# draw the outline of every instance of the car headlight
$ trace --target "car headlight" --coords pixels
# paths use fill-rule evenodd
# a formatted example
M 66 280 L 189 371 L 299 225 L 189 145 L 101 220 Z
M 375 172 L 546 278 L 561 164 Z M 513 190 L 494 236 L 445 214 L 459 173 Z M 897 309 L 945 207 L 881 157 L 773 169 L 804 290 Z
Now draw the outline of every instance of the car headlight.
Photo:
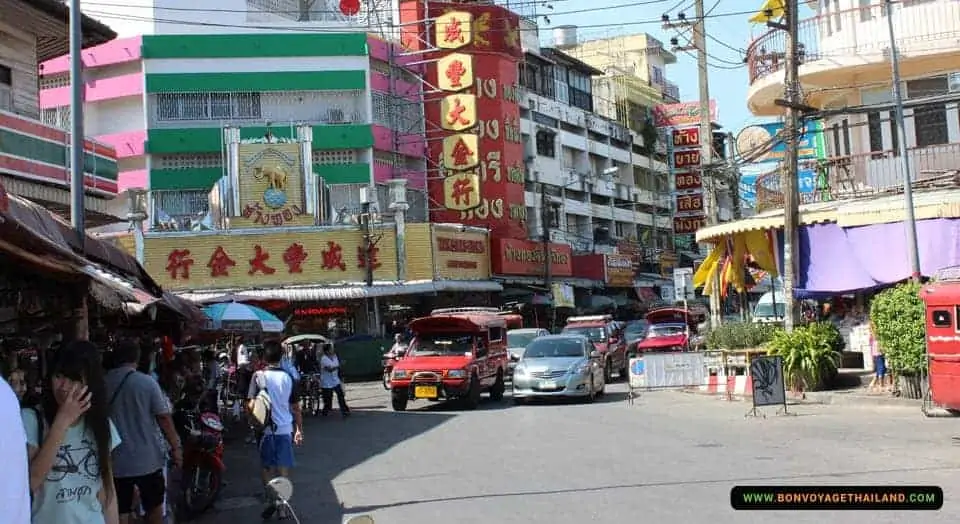
M 522 365 L 517 365 L 514 369 L 514 375 L 522 376 L 526 374 L 526 372 L 525 367 L 521 364 Z
M 578 375 L 581 374 L 585 374 L 589 372 L 590 368 L 590 363 L 590 362 L 577 364 L 573 366 L 568 370 L 570 374 Z
M 447 372 L 447 376 L 450 378 L 465 378 L 466 376 L 466 370 L 460 369 L 456 370 L 451 370 Z
M 406 370 L 394 370 L 392 376 L 395 379 L 402 379 L 407 378 L 408 374 Z

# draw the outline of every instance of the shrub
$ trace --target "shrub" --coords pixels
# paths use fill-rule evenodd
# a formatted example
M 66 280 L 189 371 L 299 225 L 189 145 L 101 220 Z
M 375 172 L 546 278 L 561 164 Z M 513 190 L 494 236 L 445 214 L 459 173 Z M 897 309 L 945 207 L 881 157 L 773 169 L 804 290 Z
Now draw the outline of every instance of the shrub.
M 707 333 L 705 343 L 707 349 L 716 350 L 722 349 L 731 350 L 751 349 L 760 347 L 770 340 L 776 328 L 767 324 L 735 322 L 723 324 Z
M 840 364 L 841 354 L 838 347 L 842 347 L 842 338 L 834 325 L 826 323 L 815 323 L 796 327 L 791 333 L 778 328 L 766 346 L 770 354 L 781 356 L 783 360 L 783 372 L 787 387 L 796 392 L 820 389 L 836 374 Z
M 908 282 L 883 291 L 873 299 L 870 310 L 870 317 L 874 327 L 874 337 L 881 347 L 890 370 L 899 375 L 918 375 L 926 371 L 927 365 L 925 342 L 925 306 L 920 297 L 920 284 Z

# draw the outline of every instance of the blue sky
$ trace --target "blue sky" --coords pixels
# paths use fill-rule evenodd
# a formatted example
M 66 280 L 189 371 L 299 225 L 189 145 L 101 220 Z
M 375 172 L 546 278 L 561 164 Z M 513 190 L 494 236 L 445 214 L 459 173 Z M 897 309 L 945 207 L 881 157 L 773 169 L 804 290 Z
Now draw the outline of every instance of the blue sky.
M 707 40 L 707 50 L 710 57 L 710 96 L 717 101 L 720 124 L 727 130 L 735 133 L 749 124 L 767 120 L 753 117 L 747 109 L 745 101 L 748 83 L 747 68 L 742 62 L 745 50 L 752 35 L 759 35 L 766 31 L 766 27 L 751 25 L 748 21 L 750 15 L 724 14 L 744 12 L 761 6 L 761 0 L 705 0 L 705 10 L 711 14 L 707 19 L 707 33 L 715 38 Z M 540 16 L 540 40 L 546 42 L 552 38 L 552 27 L 569 24 L 581 26 L 578 37 L 582 40 L 645 32 L 659 39 L 669 48 L 670 38 L 676 36 L 676 31 L 664 30 L 659 20 L 662 14 L 669 13 L 674 20 L 681 11 L 691 20 L 694 15 L 693 0 L 637 0 L 629 7 L 612 8 L 629 4 L 629 0 L 554 0 L 551 4 L 556 15 L 549 15 L 550 10 L 538 6 L 538 14 L 548 14 L 550 25 Z M 696 100 L 698 96 L 698 80 L 696 58 L 690 54 L 677 52 L 678 62 L 666 68 L 668 79 L 680 85 L 682 101 Z M 562 14 L 567 11 L 576 11 L 592 9 L 588 12 Z M 690 35 L 686 33 L 686 38 L 680 37 L 681 46 Z

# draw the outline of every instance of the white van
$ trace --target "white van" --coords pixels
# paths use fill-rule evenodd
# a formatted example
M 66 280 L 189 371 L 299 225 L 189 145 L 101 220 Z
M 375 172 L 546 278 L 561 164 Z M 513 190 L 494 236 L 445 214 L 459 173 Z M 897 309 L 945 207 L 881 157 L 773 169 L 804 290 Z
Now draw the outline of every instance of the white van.
M 784 321 L 785 307 L 782 290 L 776 290 L 763 294 L 755 306 L 753 314 L 753 322 L 758 323 L 769 323 L 780 322 Z

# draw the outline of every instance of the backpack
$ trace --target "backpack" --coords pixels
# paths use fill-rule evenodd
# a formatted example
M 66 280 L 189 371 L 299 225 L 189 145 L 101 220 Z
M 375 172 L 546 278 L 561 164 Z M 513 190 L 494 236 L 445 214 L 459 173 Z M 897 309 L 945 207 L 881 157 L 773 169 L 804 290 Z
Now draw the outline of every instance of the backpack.
M 272 403 L 266 385 L 266 380 L 265 371 L 259 371 L 254 374 L 253 379 L 258 389 L 257 395 L 252 400 L 252 406 L 250 412 L 250 422 L 259 433 L 268 428 L 275 429 L 275 424 L 272 418 Z

